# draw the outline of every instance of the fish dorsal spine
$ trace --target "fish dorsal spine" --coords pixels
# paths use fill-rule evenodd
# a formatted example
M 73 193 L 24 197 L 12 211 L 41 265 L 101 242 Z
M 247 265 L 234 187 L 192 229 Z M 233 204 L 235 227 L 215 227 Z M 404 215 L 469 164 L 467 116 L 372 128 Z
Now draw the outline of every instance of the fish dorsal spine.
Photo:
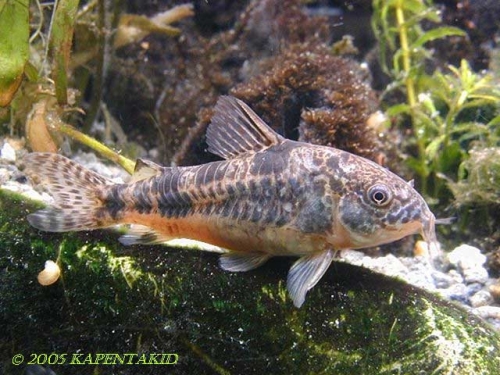
M 167 168 L 161 166 L 151 161 L 142 159 L 137 159 L 133 174 L 130 181 L 131 183 L 141 181 L 151 177 L 154 177 L 159 175 L 167 169 Z
M 221 96 L 215 107 L 215 111 L 210 124 L 207 130 L 207 137 L 208 151 L 221 157 L 227 159 L 234 158 L 264 150 L 272 146 L 282 143 L 285 139 L 273 130 L 249 107 L 244 103 L 234 97 L 228 96 Z

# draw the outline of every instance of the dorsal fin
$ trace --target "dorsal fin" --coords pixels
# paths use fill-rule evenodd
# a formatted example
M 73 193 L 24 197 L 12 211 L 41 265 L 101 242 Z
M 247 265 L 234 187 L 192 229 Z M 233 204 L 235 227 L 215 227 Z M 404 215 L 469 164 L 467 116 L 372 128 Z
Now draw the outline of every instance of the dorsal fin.
M 143 180 L 157 175 L 161 173 L 164 168 L 157 164 L 151 161 L 142 159 L 137 159 L 134 170 L 134 172 L 131 178 L 130 183 L 135 182 Z
M 207 130 L 207 137 L 208 151 L 212 153 L 227 159 L 250 153 L 254 153 L 280 143 L 285 139 L 271 129 L 263 120 L 244 103 L 234 97 L 228 96 L 221 96 L 215 107 L 215 112 L 210 125 Z

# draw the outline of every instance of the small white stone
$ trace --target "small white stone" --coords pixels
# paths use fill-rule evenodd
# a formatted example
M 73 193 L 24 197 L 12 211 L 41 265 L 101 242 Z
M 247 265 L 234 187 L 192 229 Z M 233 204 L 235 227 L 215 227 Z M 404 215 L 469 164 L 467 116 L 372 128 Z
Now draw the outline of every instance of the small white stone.
M 432 275 L 434 282 L 435 286 L 440 289 L 445 289 L 458 282 L 454 279 L 454 277 L 448 274 L 435 270 L 433 272 L 432 270 Z M 459 279 L 462 279 L 461 275 Z M 462 280 L 458 281 L 461 282 Z
M 481 306 L 472 310 L 474 313 L 483 318 L 488 319 L 486 318 L 500 319 L 500 307 L 494 306 Z
M 486 256 L 482 254 L 478 248 L 468 245 L 464 244 L 457 247 L 448 254 L 447 258 L 450 264 L 456 267 L 460 267 L 460 264 L 465 262 L 471 265 L 478 265 L 482 266 L 486 261 Z
M 2 147 L 0 151 L 0 158 L 7 161 L 11 162 L 15 162 L 16 160 L 16 153 L 14 148 L 7 142 L 5 142 Z
M 457 300 L 463 303 L 464 303 L 468 300 L 467 296 L 468 292 L 468 289 L 466 285 L 459 283 L 455 284 L 454 284 L 449 287 L 445 289 L 438 289 L 438 293 L 442 296 L 448 299 L 453 300 Z
M 435 284 L 432 273 L 434 272 L 433 268 L 429 266 L 429 262 L 427 258 L 423 257 L 417 257 L 415 258 L 399 258 L 406 268 L 407 266 L 407 271 L 400 275 L 405 281 L 415 286 L 429 290 L 436 290 Z
M 489 305 L 493 302 L 493 299 L 491 295 L 488 291 L 484 290 L 480 290 L 472 296 L 469 299 L 470 302 L 472 307 L 477 307 Z
M 462 275 L 456 270 L 452 269 L 453 270 L 449 270 L 447 274 L 451 277 L 453 281 L 452 284 L 455 283 L 463 283 L 464 280 Z
M 11 173 L 8 169 L 2 168 L 0 168 L 0 184 L 3 184 L 11 178 Z
M 347 262 L 353 265 L 357 265 L 361 266 L 362 264 L 363 259 L 366 255 L 362 252 L 361 251 L 345 249 L 340 251 L 339 254 L 340 259 Z
M 402 263 L 400 259 L 391 254 L 381 257 L 377 258 L 373 258 L 366 256 L 363 259 L 362 266 L 369 268 L 377 272 L 379 272 L 388 276 L 397 277 L 404 277 L 408 272 L 408 268 Z
M 475 283 L 485 284 L 489 279 L 489 276 L 488 272 L 485 268 L 481 267 L 462 267 L 462 269 L 461 270 L 466 283 L 468 284 Z
M 458 270 L 464 278 L 466 283 L 479 283 L 483 284 L 487 282 L 489 277 L 487 270 L 483 266 L 486 261 L 486 256 L 482 254 L 480 250 L 474 247 L 467 245 L 461 245 L 448 254 L 447 258 L 450 264 L 457 268 Z

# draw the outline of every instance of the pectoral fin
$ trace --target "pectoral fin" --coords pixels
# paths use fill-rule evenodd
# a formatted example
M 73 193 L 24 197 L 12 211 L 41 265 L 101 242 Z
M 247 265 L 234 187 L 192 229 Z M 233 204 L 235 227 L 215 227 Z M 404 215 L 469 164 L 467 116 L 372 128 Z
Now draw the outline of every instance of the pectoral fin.
M 316 285 L 329 267 L 335 255 L 335 251 L 329 250 L 322 252 L 302 257 L 293 264 L 288 274 L 287 283 L 287 288 L 295 306 L 300 308 L 303 303 L 307 292 Z
M 220 260 L 220 264 L 221 268 L 227 271 L 236 272 L 244 272 L 256 268 L 260 266 L 268 260 L 270 256 L 266 254 L 258 253 L 229 252 L 221 255 Z

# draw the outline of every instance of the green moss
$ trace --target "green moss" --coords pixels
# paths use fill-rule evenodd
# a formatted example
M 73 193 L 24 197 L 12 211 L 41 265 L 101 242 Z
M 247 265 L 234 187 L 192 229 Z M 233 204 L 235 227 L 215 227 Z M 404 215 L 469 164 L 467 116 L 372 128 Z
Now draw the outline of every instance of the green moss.
M 495 355 L 495 348 L 489 345 L 488 341 L 489 336 L 487 330 L 483 327 L 476 327 L 472 328 L 472 325 L 464 324 L 457 319 L 457 316 L 437 307 L 430 301 L 422 299 L 423 308 L 422 313 L 423 323 L 420 329 L 423 336 L 422 341 L 427 343 L 430 350 L 435 353 L 436 359 L 441 360 L 435 371 L 441 373 L 452 373 L 457 370 L 460 374 L 474 374 L 483 373 L 487 371 L 494 371 L 500 367 L 500 358 Z M 486 358 L 493 355 L 493 362 Z M 426 361 L 428 358 L 421 358 L 420 361 Z
M 469 152 L 470 156 L 461 166 L 461 179 L 455 183 L 450 181 L 450 187 L 458 203 L 462 205 L 478 204 L 481 205 L 500 205 L 500 147 L 487 147 L 483 148 L 477 147 Z

